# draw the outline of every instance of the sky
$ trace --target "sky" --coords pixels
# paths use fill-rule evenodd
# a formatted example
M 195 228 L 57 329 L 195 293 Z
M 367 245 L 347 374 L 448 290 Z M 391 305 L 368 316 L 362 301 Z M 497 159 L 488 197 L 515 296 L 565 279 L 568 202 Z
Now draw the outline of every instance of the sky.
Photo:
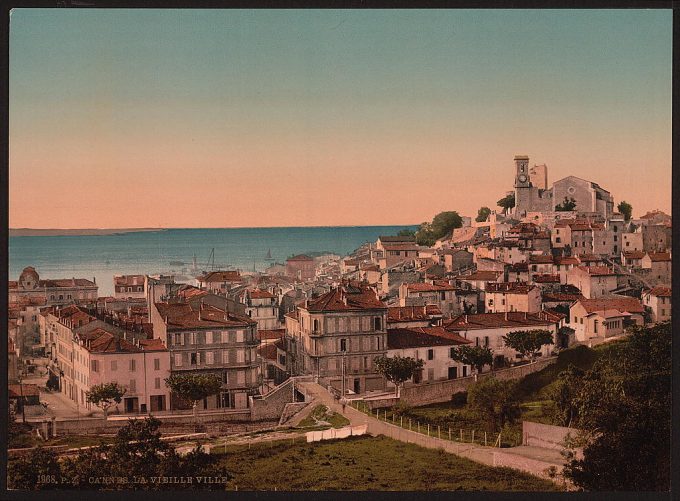
M 593 181 L 633 206 L 634 216 L 655 209 L 671 212 L 672 10 L 188 10 L 14 9 L 10 21 L 10 228 L 253 227 L 418 224 L 447 209 L 475 217 L 479 206 L 492 206 L 514 186 L 514 155 L 527 154 L 531 163 L 548 164 L 549 184 L 570 174 Z

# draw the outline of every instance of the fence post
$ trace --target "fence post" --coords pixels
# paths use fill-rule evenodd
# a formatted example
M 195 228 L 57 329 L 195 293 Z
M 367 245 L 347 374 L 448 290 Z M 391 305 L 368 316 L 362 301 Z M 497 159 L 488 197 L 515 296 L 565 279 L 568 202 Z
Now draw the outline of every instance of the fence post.
M 460 429 L 460 441 L 463 442 L 463 431 L 464 430 Z
M 403 414 L 400 418 L 400 427 L 403 427 Z
M 472 433 L 472 438 L 471 443 L 475 444 L 474 443 L 474 437 L 475 431 L 473 428 Z
M 438 438 L 441 439 L 441 434 L 440 425 L 438 425 Z
M 379 419 L 379 409 L 376 409 L 376 419 L 380 420 Z
M 484 445 L 487 446 L 487 433 L 485 430 L 484 435 Z
M 412 421 L 410 417 L 409 419 L 409 431 L 413 430 L 412 429 Z
M 420 432 L 420 425 L 418 420 L 417 425 L 417 430 L 419 434 Z
M 430 425 L 428 422 L 427 429 L 427 434 L 429 438 L 430 435 Z
M 448 430 L 449 440 L 451 440 L 451 429 L 449 426 Z
M 393 412 L 392 414 L 392 421 L 394 424 L 395 420 L 395 416 Z

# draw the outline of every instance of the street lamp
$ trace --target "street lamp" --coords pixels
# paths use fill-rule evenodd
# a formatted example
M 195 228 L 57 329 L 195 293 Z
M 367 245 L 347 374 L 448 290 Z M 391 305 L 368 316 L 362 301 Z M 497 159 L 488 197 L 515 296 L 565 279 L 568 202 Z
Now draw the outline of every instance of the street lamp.
M 26 422 L 25 413 L 25 405 L 23 389 L 23 384 L 21 376 L 18 379 L 19 382 L 21 399 L 20 399 L 22 414 L 22 422 L 24 423 Z

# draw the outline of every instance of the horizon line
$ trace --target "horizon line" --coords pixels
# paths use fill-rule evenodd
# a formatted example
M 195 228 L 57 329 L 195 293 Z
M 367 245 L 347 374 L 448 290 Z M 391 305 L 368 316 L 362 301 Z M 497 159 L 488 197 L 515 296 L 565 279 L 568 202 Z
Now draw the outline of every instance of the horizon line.
M 163 226 L 153 227 L 127 227 L 123 228 L 105 227 L 93 228 L 95 227 L 85 228 L 46 228 L 24 227 L 8 227 L 9 230 L 53 231 L 78 231 L 101 230 L 115 230 L 119 231 L 134 230 L 161 230 L 184 229 L 263 229 L 286 228 L 346 228 L 369 227 L 417 226 L 420 226 L 420 223 L 414 223 L 412 224 L 404 223 L 402 224 L 360 224 L 338 225 L 326 225 L 288 226 L 284 225 L 278 226 L 228 226 L 224 227 L 220 226 L 182 227 L 167 227 Z

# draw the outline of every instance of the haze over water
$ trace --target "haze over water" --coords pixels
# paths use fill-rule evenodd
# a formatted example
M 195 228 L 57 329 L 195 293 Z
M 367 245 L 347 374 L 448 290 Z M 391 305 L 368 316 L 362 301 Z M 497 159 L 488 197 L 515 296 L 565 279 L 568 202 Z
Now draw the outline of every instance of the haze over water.
M 368 241 L 375 241 L 378 236 L 395 234 L 402 229 L 415 227 L 403 225 L 398 226 L 260 228 L 194 229 L 170 229 L 161 231 L 137 232 L 98 236 L 32 236 L 10 237 L 9 252 L 9 280 L 16 280 L 25 266 L 33 266 L 43 279 L 78 278 L 96 279 L 100 296 L 113 295 L 113 276 L 118 274 L 161 273 L 180 272 L 182 266 L 171 266 L 169 261 L 183 261 L 186 269 L 191 268 L 194 254 L 200 270 L 210 269 L 208 262 L 213 247 L 215 266 L 224 265 L 246 271 L 262 271 L 274 262 L 285 263 L 285 259 L 296 254 L 328 251 L 341 255 L 347 254 Z M 265 260 L 270 249 L 272 261 Z

